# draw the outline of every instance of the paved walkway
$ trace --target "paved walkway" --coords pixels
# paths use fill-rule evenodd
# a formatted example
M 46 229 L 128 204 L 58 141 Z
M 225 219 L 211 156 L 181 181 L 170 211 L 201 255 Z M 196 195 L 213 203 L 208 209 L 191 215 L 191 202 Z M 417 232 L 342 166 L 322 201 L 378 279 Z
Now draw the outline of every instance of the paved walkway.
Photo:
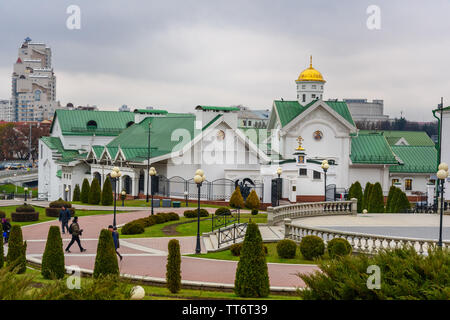
M 168 241 L 174 238 L 180 240 L 181 254 L 191 254 L 195 252 L 196 237 L 164 237 L 162 238 L 138 238 L 120 239 L 121 246 L 119 250 L 124 257 L 123 261 L 119 263 L 121 273 L 165 279 Z M 237 262 L 197 258 L 183 256 L 181 266 L 182 280 L 233 285 L 235 277 Z M 83 247 L 88 251 L 80 253 L 76 243 L 71 247 L 71 254 L 65 254 L 65 265 L 75 265 L 85 269 L 93 270 L 98 237 L 101 229 L 112 223 L 112 215 L 97 215 L 91 216 L 79 217 L 79 225 L 84 231 L 81 239 Z M 305 285 L 296 274 L 300 272 L 307 273 L 319 269 L 314 265 L 301 265 L 268 263 L 269 274 L 271 287 L 284 287 L 290 289 Z M 28 242 L 27 256 L 38 259 L 42 258 L 49 227 L 53 225 L 60 226 L 57 220 L 23 227 L 24 239 Z M 130 212 L 117 215 L 117 224 L 121 225 L 135 219 L 148 216 L 148 212 Z M 67 246 L 71 237 L 68 233 L 63 238 L 63 245 Z M 206 251 L 202 242 L 202 252 Z

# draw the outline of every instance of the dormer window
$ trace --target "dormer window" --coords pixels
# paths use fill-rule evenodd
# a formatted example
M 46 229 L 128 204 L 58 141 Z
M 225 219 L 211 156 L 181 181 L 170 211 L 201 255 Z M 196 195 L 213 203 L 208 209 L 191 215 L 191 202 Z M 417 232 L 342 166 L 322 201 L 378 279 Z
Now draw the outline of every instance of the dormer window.
M 91 120 L 87 122 L 87 129 L 89 130 L 93 130 L 97 129 L 97 125 L 96 121 L 92 120 Z

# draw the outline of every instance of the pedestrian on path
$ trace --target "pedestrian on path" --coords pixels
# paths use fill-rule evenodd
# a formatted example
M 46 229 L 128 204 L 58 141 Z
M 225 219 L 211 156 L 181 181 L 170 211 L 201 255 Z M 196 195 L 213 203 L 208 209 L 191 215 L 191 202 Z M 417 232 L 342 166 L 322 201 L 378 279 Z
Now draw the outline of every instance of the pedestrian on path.
M 6 218 L 2 218 L 2 225 L 4 241 L 5 244 L 8 243 L 9 236 L 11 228 L 11 224 L 9 222 Z
M 121 261 L 122 261 L 122 257 L 120 253 L 118 251 L 119 246 L 120 248 L 119 238 L 119 234 L 117 230 L 117 227 L 113 227 L 112 225 L 109 225 L 108 230 L 112 232 L 113 242 L 114 240 L 115 251 L 118 256 L 119 256 L 120 260 Z
M 66 228 L 69 233 L 69 228 L 68 224 L 71 218 L 69 210 L 63 206 L 60 211 L 59 214 L 59 221 L 61 222 L 62 228 L 62 234 L 65 234 L 65 230 Z
M 71 241 L 65 250 L 68 253 L 70 253 L 69 248 L 70 250 L 70 248 L 74 242 L 77 242 L 81 252 L 85 252 L 87 250 L 83 248 L 82 248 L 79 237 L 82 235 L 82 229 L 80 229 L 78 222 L 78 217 L 74 216 L 73 221 L 68 230 L 71 235 L 72 233 L 72 237 Z

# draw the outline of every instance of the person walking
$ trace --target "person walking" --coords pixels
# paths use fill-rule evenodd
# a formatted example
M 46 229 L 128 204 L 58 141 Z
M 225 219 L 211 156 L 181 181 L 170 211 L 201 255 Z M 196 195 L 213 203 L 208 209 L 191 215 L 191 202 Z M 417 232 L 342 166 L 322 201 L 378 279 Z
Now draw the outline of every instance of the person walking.
M 118 251 L 119 246 L 120 248 L 119 238 L 119 234 L 117 230 L 117 227 L 113 227 L 112 225 L 109 225 L 108 230 L 112 232 L 113 242 L 114 240 L 115 251 L 118 256 L 119 256 L 120 260 L 121 261 L 122 261 L 122 257 L 120 253 Z
M 78 217 L 74 216 L 73 221 L 68 230 L 71 235 L 72 233 L 72 237 L 71 241 L 65 250 L 65 252 L 70 253 L 69 248 L 70 250 L 70 248 L 74 242 L 77 242 L 81 252 L 85 252 L 86 250 L 81 245 L 79 236 L 80 237 L 82 234 L 83 229 L 80 229 L 78 222 Z
M 8 243 L 9 236 L 11 228 L 11 224 L 9 222 L 6 218 L 2 218 L 2 225 L 4 241 L 5 244 Z
M 62 234 L 65 234 L 65 230 L 66 228 L 68 233 L 69 232 L 69 228 L 68 224 L 71 218 L 69 210 L 63 206 L 62 207 L 59 213 L 59 221 L 61 222 L 62 228 Z

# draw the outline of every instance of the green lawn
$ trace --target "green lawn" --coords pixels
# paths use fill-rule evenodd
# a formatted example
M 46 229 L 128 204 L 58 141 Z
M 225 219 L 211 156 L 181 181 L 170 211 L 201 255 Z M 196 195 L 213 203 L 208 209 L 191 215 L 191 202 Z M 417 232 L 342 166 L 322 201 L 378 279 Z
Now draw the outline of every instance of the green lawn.
M 3 184 L 5 185 L 0 185 L 0 194 L 7 193 L 16 193 L 23 194 L 24 192 L 24 187 L 20 186 L 16 186 L 12 184 Z M 37 187 L 35 188 L 31 188 L 32 194 L 33 197 L 37 197 L 38 193 Z
M 167 288 L 158 286 L 141 285 L 144 289 L 146 293 L 144 300 L 175 300 L 204 299 L 249 300 L 255 300 L 255 298 L 242 298 L 237 296 L 232 292 L 213 291 L 205 289 L 200 290 L 186 289 L 182 289 L 176 294 L 171 293 Z M 26 273 L 21 275 L 17 275 L 17 277 L 23 277 L 26 275 L 32 275 L 34 278 L 34 282 L 45 284 L 51 283 L 52 280 L 48 280 L 43 278 L 39 270 L 34 267 L 27 269 Z M 284 295 L 269 295 L 268 297 L 260 300 L 301 300 L 298 296 L 294 295 L 290 296 Z M 81 278 L 81 286 L 86 283 L 92 281 L 92 278 Z M 131 283 L 126 286 L 130 289 L 136 285 Z M 66 274 L 65 280 L 68 276 Z
M 304 259 L 297 246 L 296 256 L 292 259 L 285 259 L 279 258 L 277 253 L 276 248 L 277 243 L 266 243 L 264 244 L 268 249 L 268 254 L 266 257 L 266 261 L 272 263 L 278 263 L 301 264 L 315 264 L 314 261 Z M 192 254 L 186 256 L 194 257 L 214 259 L 239 261 L 239 257 L 232 255 L 230 250 L 225 250 L 223 251 L 204 254 Z M 328 259 L 327 253 L 323 258 Z
M 33 206 L 38 213 L 39 211 L 39 219 L 38 221 L 26 222 L 11 222 L 12 225 L 16 224 L 22 226 L 39 223 L 48 221 L 52 221 L 57 219 L 59 218 L 53 217 L 47 217 L 45 212 L 45 208 L 40 207 L 36 206 Z M 112 214 L 113 212 L 114 211 L 91 210 L 76 210 L 76 215 L 80 217 L 83 216 L 97 215 L 106 214 Z M 5 212 L 7 218 L 11 219 L 11 213 L 16 211 L 17 206 L 2 206 L 4 207 L 0 207 L 0 210 Z M 120 212 L 115 212 L 118 213 L 122 213 Z
M 180 217 L 180 220 L 167 222 L 163 224 L 159 224 L 149 227 L 145 228 L 145 232 L 140 234 L 132 235 L 121 235 L 122 238 L 133 238 L 156 237 L 162 237 L 185 236 L 195 236 L 197 233 L 197 218 L 190 218 Z M 240 223 L 247 222 L 251 219 L 254 223 L 267 223 L 267 214 L 260 214 L 253 216 L 250 214 L 241 214 Z M 200 222 L 200 233 L 211 232 L 212 224 L 211 215 L 209 218 L 203 217 Z M 167 235 L 161 230 L 166 226 L 174 224 L 182 223 L 183 222 L 190 222 L 192 223 L 181 224 L 176 227 L 176 231 L 180 233 L 176 235 Z

